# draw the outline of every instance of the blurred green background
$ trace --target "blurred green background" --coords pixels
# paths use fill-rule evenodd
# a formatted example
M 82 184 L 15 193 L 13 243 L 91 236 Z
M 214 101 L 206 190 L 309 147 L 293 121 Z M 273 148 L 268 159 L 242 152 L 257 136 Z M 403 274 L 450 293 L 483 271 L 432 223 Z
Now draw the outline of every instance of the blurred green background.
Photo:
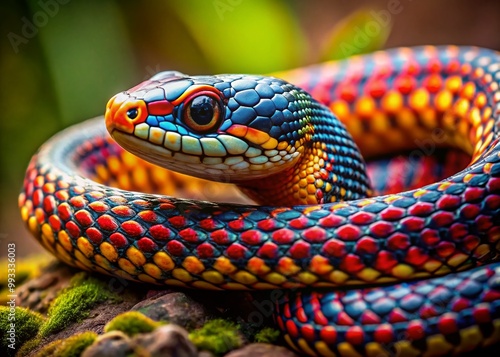
M 190 74 L 231 72 L 266 73 L 383 48 L 424 44 L 467 44 L 500 49 L 500 2 L 496 0 L 485 1 L 449 0 L 368 0 L 364 1 L 320 0 L 307 1 L 291 0 L 177 0 L 169 1 L 25 0 L 1 2 L 0 95 L 1 110 L 0 128 L 0 257 L 6 253 L 6 242 L 18 241 L 18 255 L 40 249 L 24 228 L 17 209 L 17 196 L 29 158 L 42 143 L 56 132 L 69 125 L 103 113 L 106 102 L 115 93 L 129 88 L 161 70 L 174 69 Z

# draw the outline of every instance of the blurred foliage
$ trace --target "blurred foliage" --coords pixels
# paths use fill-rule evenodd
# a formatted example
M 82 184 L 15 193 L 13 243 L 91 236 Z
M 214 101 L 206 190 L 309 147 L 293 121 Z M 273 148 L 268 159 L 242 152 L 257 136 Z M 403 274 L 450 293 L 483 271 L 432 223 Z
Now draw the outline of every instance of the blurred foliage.
M 378 17 L 374 17 L 372 9 L 361 9 L 346 17 L 335 26 L 326 38 L 325 44 L 320 55 L 319 61 L 336 60 L 359 54 L 368 53 L 382 48 L 390 33 L 392 26 L 390 15 L 387 19 L 382 19 L 379 14 Z
M 354 14 L 337 26 L 331 25 L 332 31 L 326 33 L 325 46 L 316 57 L 309 54 L 308 33 L 302 28 L 295 1 L 275 0 L 218 0 L 208 1 L 184 0 L 137 2 L 133 1 L 63 0 L 20 0 L 1 2 L 0 9 L 4 15 L 0 27 L 5 40 L 1 42 L 0 77 L 2 84 L 1 104 L 3 117 L 0 123 L 0 165 L 2 169 L 0 197 L 9 197 L 1 203 L 11 211 L 29 159 L 36 149 L 54 133 L 69 125 L 103 113 L 107 101 L 113 94 L 130 87 L 162 70 L 174 69 L 189 73 L 267 73 L 303 65 L 307 62 L 341 57 L 340 43 L 349 44 L 350 36 L 372 19 L 366 9 Z M 357 52 L 366 52 L 381 46 L 390 28 L 384 28 L 380 36 L 370 37 L 369 43 Z M 2 215 L 0 224 L 8 218 Z
M 228 1 L 208 1 L 198 2 L 195 8 L 190 1 L 176 0 L 169 2 L 172 10 L 185 25 L 187 30 L 207 60 L 213 72 L 235 73 L 242 72 L 266 73 L 274 70 L 290 68 L 301 64 L 301 54 L 306 52 L 304 34 L 299 27 L 293 13 L 284 1 L 255 0 L 249 1 L 238 0 Z M 216 16 L 206 16 L 215 10 Z
M 82 1 L 75 1 L 66 5 L 62 5 L 59 11 L 39 33 L 39 39 L 46 62 L 47 72 L 50 76 L 51 83 L 56 96 L 61 122 L 66 125 L 103 113 L 105 102 L 101 99 L 130 86 L 130 77 L 136 76 L 135 60 L 131 46 L 126 37 L 127 29 L 122 19 L 120 9 L 114 2 Z M 39 8 L 39 2 L 32 0 L 30 4 L 31 13 L 36 13 Z

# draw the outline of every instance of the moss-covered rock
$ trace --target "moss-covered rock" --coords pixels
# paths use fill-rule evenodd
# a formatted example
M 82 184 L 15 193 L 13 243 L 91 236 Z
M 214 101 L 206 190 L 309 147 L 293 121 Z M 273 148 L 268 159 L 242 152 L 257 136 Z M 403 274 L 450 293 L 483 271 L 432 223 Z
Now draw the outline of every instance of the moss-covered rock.
M 113 319 L 105 326 L 104 331 L 106 332 L 117 331 L 121 331 L 129 336 L 133 336 L 139 333 L 145 333 L 154 331 L 158 327 L 162 325 L 162 323 L 153 320 L 139 312 L 135 311 L 128 311 L 117 316 Z
M 236 348 L 238 348 L 243 345 L 243 340 L 237 325 L 235 323 L 222 319 L 215 319 L 210 321 L 209 321 L 201 328 L 190 333 L 189 337 L 196 347 L 200 350 L 207 350 L 217 355 L 221 355 Z
M 115 331 L 107 332 L 96 339 L 94 343 L 90 346 L 82 353 L 82 357 L 93 357 L 110 356 L 117 357 L 148 356 L 152 357 L 159 356 L 169 356 L 198 357 L 198 352 L 196 348 L 189 339 L 188 332 L 180 326 L 172 324 L 168 324 L 159 327 L 150 332 L 144 333 L 138 333 L 131 337 L 121 331 Z
M 32 339 L 31 339 L 22 345 L 20 349 L 18 351 L 16 355 L 17 356 L 27 356 L 29 355 L 31 351 L 35 350 L 38 346 L 39 348 L 43 340 L 38 336 Z
M 23 308 L 19 307 L 0 306 L 0 355 L 7 356 L 14 355 L 17 350 L 21 347 L 23 343 L 36 336 L 40 328 L 44 322 L 43 316 L 39 314 Z
M 82 357 L 112 356 L 115 357 L 127 357 L 134 356 L 134 344 L 131 338 L 121 331 L 112 331 L 99 336 L 98 336 L 91 346 L 90 346 L 82 353 Z
M 62 291 L 56 299 L 52 303 L 48 311 L 48 320 L 41 328 L 39 332 L 42 337 L 66 327 L 71 323 L 79 321 L 88 316 L 90 309 L 97 304 L 106 300 L 120 301 L 120 297 L 116 294 L 110 291 L 102 281 L 83 272 L 75 275 L 72 279 L 69 287 Z
M 56 340 L 44 345 L 42 349 L 40 349 L 36 355 L 38 357 L 49 357 L 54 356 L 55 353 L 57 349 L 60 345 L 61 344 L 61 340 Z M 24 346 L 23 347 L 21 352 L 24 354 L 27 354 L 32 351 L 33 346 L 29 349 Z M 38 337 L 37 341 L 40 342 L 40 340 Z
M 79 333 L 71 336 L 63 340 L 54 341 L 43 348 L 37 355 L 37 357 L 79 357 L 85 349 L 91 345 L 96 340 L 97 336 L 96 332 L 89 331 Z

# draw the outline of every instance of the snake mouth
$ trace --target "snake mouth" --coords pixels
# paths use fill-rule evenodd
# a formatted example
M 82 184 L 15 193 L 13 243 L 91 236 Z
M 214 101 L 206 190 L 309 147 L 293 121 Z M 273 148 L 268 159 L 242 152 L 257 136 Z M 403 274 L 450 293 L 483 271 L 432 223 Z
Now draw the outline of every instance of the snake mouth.
M 276 153 L 276 157 L 284 158 L 278 155 L 284 155 L 289 160 L 279 164 L 270 160 L 263 151 L 250 147 L 244 152 L 231 153 L 224 151 L 224 157 L 218 150 L 212 149 L 216 145 L 222 146 L 228 140 L 229 135 L 220 135 L 216 138 L 205 138 L 199 139 L 200 152 L 194 152 L 192 141 L 197 139 L 170 132 L 165 132 L 154 140 L 151 129 L 162 130 L 158 128 L 150 128 L 147 132 L 145 122 L 136 127 L 133 134 L 124 131 L 118 127 L 108 127 L 108 131 L 114 140 L 126 150 L 158 166 L 184 174 L 213 181 L 238 183 L 239 182 L 246 182 L 251 178 L 265 178 L 294 164 L 294 160 L 297 156 L 284 153 Z M 218 155 L 209 155 L 211 149 Z M 231 136 L 232 140 L 241 140 Z M 177 142 L 172 142 L 174 137 Z M 144 126 L 144 131 L 140 130 Z M 245 156 L 251 154 L 251 157 Z
M 127 133 L 115 128 L 110 134 L 116 142 L 126 150 L 150 162 L 163 168 L 196 177 L 208 179 L 214 181 L 223 181 L 227 182 L 232 180 L 224 176 L 225 174 L 222 170 L 212 169 L 207 173 L 206 165 L 203 164 L 203 159 L 199 156 L 185 154 L 181 152 L 173 151 L 161 146 L 140 138 L 132 134 Z
M 132 134 L 123 131 L 118 128 L 111 128 L 111 130 L 108 129 L 110 134 L 115 141 L 126 150 L 132 152 L 138 156 L 143 157 L 147 160 L 160 166 L 164 166 L 165 160 L 173 158 L 173 152 L 163 147 L 149 143 L 149 142 L 139 138 Z

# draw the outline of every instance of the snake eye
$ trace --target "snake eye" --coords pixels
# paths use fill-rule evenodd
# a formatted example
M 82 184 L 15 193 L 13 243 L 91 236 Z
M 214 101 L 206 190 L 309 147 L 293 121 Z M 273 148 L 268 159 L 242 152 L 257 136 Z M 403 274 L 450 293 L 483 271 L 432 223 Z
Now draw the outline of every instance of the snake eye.
M 126 113 L 127 117 L 130 119 L 135 119 L 138 115 L 139 113 L 137 108 L 133 108 L 129 109 Z
M 183 114 L 184 123 L 194 131 L 204 133 L 213 130 L 219 122 L 221 117 L 221 104 L 219 99 L 212 96 L 203 94 L 204 95 L 199 95 L 191 99 L 186 103 Z

